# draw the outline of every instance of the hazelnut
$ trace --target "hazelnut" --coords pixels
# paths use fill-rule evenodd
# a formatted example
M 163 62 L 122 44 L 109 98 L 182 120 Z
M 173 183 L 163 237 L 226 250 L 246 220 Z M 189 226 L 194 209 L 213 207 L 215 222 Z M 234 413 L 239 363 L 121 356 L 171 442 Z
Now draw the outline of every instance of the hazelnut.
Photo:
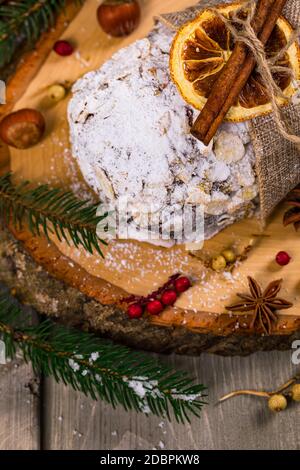
M 116 0 L 106 0 L 97 8 L 97 16 L 98 22 L 102 29 L 108 34 L 114 37 L 126 36 L 135 30 L 139 23 L 141 14 L 141 10 L 137 0 L 128 0 L 124 1 Z
M 45 122 L 44 118 L 40 112 L 33 109 L 25 108 L 12 113 L 3 118 L 0 124 L 0 137 L 6 144 L 19 149 L 25 149 L 33 146 L 41 140 L 45 130 Z
M 269 409 L 275 412 L 279 412 L 285 410 L 287 406 L 287 400 L 285 396 L 281 394 L 276 394 L 272 396 L 271 396 L 268 402 Z

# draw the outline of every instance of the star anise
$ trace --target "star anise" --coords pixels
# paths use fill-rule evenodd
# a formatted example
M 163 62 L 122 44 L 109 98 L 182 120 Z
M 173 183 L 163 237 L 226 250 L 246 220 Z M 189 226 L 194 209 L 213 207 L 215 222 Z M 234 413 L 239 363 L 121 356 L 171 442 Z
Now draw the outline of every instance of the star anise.
M 257 282 L 253 278 L 249 276 L 248 279 L 250 294 L 237 294 L 242 301 L 225 308 L 232 312 L 253 312 L 253 318 L 250 326 L 251 328 L 260 326 L 267 335 L 271 334 L 272 330 L 272 325 L 277 322 L 278 317 L 275 311 L 290 308 L 293 304 L 277 296 L 281 288 L 282 280 L 277 280 L 270 283 L 263 292 L 261 288 Z
M 295 229 L 298 230 L 300 227 L 300 186 L 298 186 L 293 190 L 292 190 L 288 197 L 285 203 L 291 207 L 287 210 L 284 215 L 283 221 L 283 225 L 286 226 L 290 224 L 294 224 Z

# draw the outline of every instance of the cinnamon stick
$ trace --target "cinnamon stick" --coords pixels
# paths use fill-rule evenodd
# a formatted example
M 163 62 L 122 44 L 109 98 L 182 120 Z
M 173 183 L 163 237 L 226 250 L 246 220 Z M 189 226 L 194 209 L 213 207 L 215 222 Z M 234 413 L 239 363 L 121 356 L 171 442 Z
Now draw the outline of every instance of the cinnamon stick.
M 256 64 L 254 57 L 247 49 L 244 44 L 244 54 L 238 54 L 235 50 L 240 51 L 241 44 L 237 43 L 229 60 L 213 87 L 206 104 L 193 126 L 191 133 L 197 138 L 207 145 L 215 134 L 230 108 L 233 104 L 247 82 Z M 263 44 L 266 44 L 287 1 L 288 0 L 262 0 L 258 3 L 252 26 L 258 37 Z
M 213 138 L 219 127 L 225 118 L 230 108 L 234 103 L 246 84 L 256 65 L 255 59 L 251 53 L 248 53 L 246 60 L 233 86 L 230 91 L 226 100 L 218 115 L 211 124 L 207 133 L 203 140 L 204 145 L 208 145 L 212 138 Z M 267 20 L 262 32 L 258 36 L 258 37 L 264 46 L 270 37 L 278 19 L 287 1 L 288 0 L 276 0 L 271 13 Z
M 241 67 L 247 56 L 248 51 L 246 45 L 241 42 L 237 42 L 229 59 L 225 65 L 219 78 L 215 81 L 211 90 L 207 101 L 199 117 L 196 121 L 191 131 L 192 134 L 200 140 L 204 139 L 212 123 L 218 115 L 226 100 L 230 90 L 234 84 L 240 72 Z M 259 0 L 256 9 L 254 17 L 251 24 L 256 34 L 261 32 L 271 8 L 276 0 Z

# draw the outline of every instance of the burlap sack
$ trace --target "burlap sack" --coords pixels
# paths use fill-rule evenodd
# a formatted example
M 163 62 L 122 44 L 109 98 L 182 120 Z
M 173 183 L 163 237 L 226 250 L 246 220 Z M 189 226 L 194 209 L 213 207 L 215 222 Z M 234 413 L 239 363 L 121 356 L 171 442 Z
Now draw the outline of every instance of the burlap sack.
M 250 121 L 250 133 L 256 157 L 256 170 L 259 188 L 260 198 L 260 214 L 264 222 L 278 204 L 287 194 L 292 189 L 300 182 L 300 154 L 298 148 L 287 140 L 283 138 L 279 132 L 272 114 L 266 116 L 258 117 Z M 202 10 L 208 7 L 213 7 L 222 3 L 232 3 L 232 0 L 202 0 L 195 6 L 179 12 L 175 12 L 160 16 L 158 19 L 172 29 L 176 30 L 185 23 L 194 18 Z M 282 111 L 284 119 L 287 123 L 291 132 L 296 135 L 300 135 L 300 104 L 290 104 L 284 107 Z M 284 15 L 295 29 L 300 26 L 300 0 L 289 0 L 284 11 Z

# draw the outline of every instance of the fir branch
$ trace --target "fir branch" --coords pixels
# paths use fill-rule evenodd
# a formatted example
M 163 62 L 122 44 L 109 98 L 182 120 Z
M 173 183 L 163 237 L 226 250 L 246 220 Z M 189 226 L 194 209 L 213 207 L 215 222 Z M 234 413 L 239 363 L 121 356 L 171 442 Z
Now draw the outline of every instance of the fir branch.
M 53 376 L 57 382 L 61 382 L 95 399 L 104 400 L 114 406 L 121 405 L 127 410 L 134 410 L 145 413 L 152 413 L 161 417 L 171 419 L 172 409 L 178 422 L 190 421 L 190 415 L 200 416 L 200 410 L 204 403 L 203 399 L 205 387 L 201 385 L 195 385 L 185 372 L 176 372 L 164 365 L 156 363 L 153 358 L 105 340 L 98 338 L 91 334 L 64 327 L 47 320 L 38 325 L 28 326 L 28 321 L 24 317 L 24 313 L 16 302 L 5 293 L 0 296 L 0 332 L 5 345 L 6 356 L 13 359 L 19 347 L 26 362 L 31 362 L 35 373 L 41 373 L 46 376 Z
M 72 241 L 75 247 L 83 246 L 84 249 L 91 253 L 95 250 L 102 256 L 102 252 L 99 243 L 106 244 L 104 240 L 99 239 L 96 232 L 98 224 L 105 220 L 107 213 L 97 215 L 98 204 L 89 205 L 89 201 L 80 201 L 74 196 L 72 192 L 66 192 L 58 188 L 51 189 L 48 185 L 42 185 L 34 187 L 27 182 L 22 183 L 18 185 L 14 185 L 11 180 L 11 174 L 8 173 L 0 177 L 0 214 L 7 223 L 12 223 L 17 230 L 21 230 L 25 221 L 32 234 L 39 236 L 43 233 L 49 238 L 49 232 L 55 233 L 60 241 L 64 239 L 68 243 Z
M 20 41 L 25 40 L 28 46 L 32 46 L 44 31 L 48 30 L 54 24 L 57 14 L 65 8 L 66 0 L 20 0 L 17 2 L 14 0 L 8 0 L 0 5 L 0 67 L 2 67 L 11 61 Z M 80 2 L 83 0 L 73 0 Z

